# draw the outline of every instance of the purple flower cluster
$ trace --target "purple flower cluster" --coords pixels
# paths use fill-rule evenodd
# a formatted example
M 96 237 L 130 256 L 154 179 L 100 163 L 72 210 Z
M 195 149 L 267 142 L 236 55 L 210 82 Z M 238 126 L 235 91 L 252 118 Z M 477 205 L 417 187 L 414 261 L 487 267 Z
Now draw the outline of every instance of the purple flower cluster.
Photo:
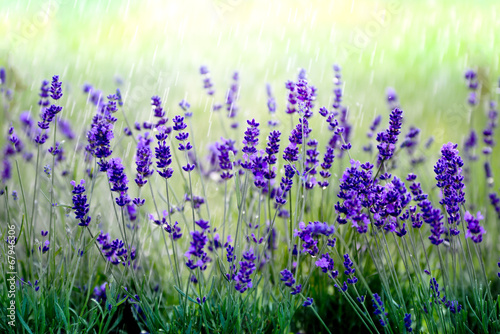
M 463 182 L 464 177 L 463 177 L 461 168 L 464 164 L 462 158 L 458 155 L 457 144 L 450 143 L 443 145 L 441 151 L 441 156 L 434 167 L 434 171 L 436 174 L 437 186 L 441 189 L 443 198 L 441 199 L 440 204 L 445 206 L 448 216 L 448 223 L 452 225 L 449 232 L 453 235 L 458 235 L 459 231 L 455 226 L 459 224 L 460 218 L 459 206 L 465 204 L 465 194 L 463 190 L 465 186 Z
M 418 136 L 421 130 L 417 128 L 412 126 L 407 133 L 403 142 L 401 145 L 401 148 L 406 148 L 409 154 L 409 155 L 413 155 L 414 152 L 418 143 Z
M 138 136 L 138 140 L 136 156 L 135 158 L 137 175 L 135 179 L 136 184 L 140 187 L 144 186 L 147 182 L 147 178 L 151 176 L 154 172 L 154 169 L 151 168 L 153 157 L 153 153 L 150 146 L 152 140 L 149 136 L 149 134 L 147 131 L 144 136 L 140 135 Z
M 334 100 L 332 106 L 334 110 L 337 114 L 340 109 L 342 100 L 342 82 L 341 69 L 339 65 L 335 64 L 333 65 L 334 77 L 334 87 L 333 91 L 334 95 Z
M 281 276 L 280 280 L 283 281 L 286 286 L 291 288 L 292 291 L 290 292 L 292 295 L 296 295 L 301 293 L 302 289 L 302 285 L 300 284 L 295 285 L 296 281 L 293 276 L 292 272 L 291 272 L 287 269 L 285 269 L 280 272 Z
M 329 253 L 326 253 L 321 255 L 320 259 L 315 262 L 315 265 L 321 269 L 323 273 L 327 273 L 327 274 L 332 280 L 336 278 L 338 276 L 339 272 L 336 270 L 334 270 L 334 260 L 330 257 Z
M 210 73 L 207 67 L 205 66 L 201 66 L 200 69 L 200 73 L 203 77 L 203 84 L 204 88 L 209 96 L 213 96 L 215 92 L 214 86 L 211 80 Z
M 353 228 L 356 228 L 359 233 L 366 233 L 370 222 L 368 215 L 362 208 L 369 208 L 374 204 L 375 200 L 374 188 L 375 186 L 372 176 L 372 171 L 373 165 L 369 163 L 362 164 L 358 161 L 351 160 L 351 167 L 346 169 L 340 181 L 340 191 L 337 196 L 344 201 L 343 203 L 337 202 L 335 208 L 338 214 L 337 221 L 340 224 L 345 224 L 350 220 Z
M 465 78 L 467 82 L 467 86 L 470 91 L 468 99 L 468 103 L 469 103 L 471 107 L 473 107 L 478 104 L 478 100 L 477 96 L 476 91 L 478 88 L 479 84 L 476 71 L 472 70 L 474 69 L 470 69 L 465 72 Z
M 245 169 L 251 170 L 253 167 L 253 161 L 257 155 L 257 151 L 256 147 L 258 143 L 258 137 L 260 133 L 259 128 L 258 128 L 260 124 L 255 121 L 255 119 L 250 120 L 252 121 L 247 120 L 248 127 L 244 133 L 244 137 L 243 144 L 244 146 L 242 150 L 244 162 L 241 163 L 241 167 Z
M 239 262 L 239 269 L 234 278 L 235 283 L 235 289 L 241 293 L 243 293 L 254 286 L 250 277 L 254 271 L 255 271 L 256 267 L 255 263 L 256 257 L 252 248 L 251 248 L 242 254 L 243 260 Z
M 289 162 L 294 162 L 299 160 L 299 150 L 298 145 L 302 145 L 304 141 L 304 138 L 308 138 L 310 133 L 313 130 L 309 128 L 309 124 L 306 118 L 299 118 L 299 122 L 296 126 L 291 132 L 289 139 L 289 145 L 284 149 L 283 154 L 283 159 Z
M 483 149 L 483 154 L 488 155 L 492 153 L 492 150 L 496 144 L 494 137 L 495 130 L 497 126 L 498 122 L 498 116 L 497 105 L 494 101 L 490 101 L 488 115 L 488 122 L 485 129 L 483 131 L 483 141 L 485 145 Z
M 150 215 L 149 218 L 157 225 L 161 227 L 168 233 L 169 233 L 174 241 L 180 239 L 182 236 L 181 229 L 178 225 L 177 221 L 172 225 L 167 222 L 167 218 L 169 214 L 165 209 L 163 212 L 163 216 L 161 220 L 157 219 L 154 219 L 154 215 Z
M 374 315 L 379 315 L 380 317 L 379 321 L 381 325 L 381 326 L 385 327 L 386 326 L 388 322 L 387 318 L 388 314 L 385 310 L 383 302 L 380 296 L 376 293 L 373 294 L 372 304 L 374 309 Z
M 71 181 L 71 185 L 75 188 L 72 191 L 73 196 L 72 199 L 74 205 L 72 208 L 75 212 L 76 216 L 75 218 L 80 220 L 79 226 L 83 226 L 84 227 L 89 225 L 92 217 L 88 215 L 89 209 L 89 204 L 87 204 L 87 197 L 84 193 L 86 190 L 84 186 L 85 182 L 83 178 L 77 186 L 76 181 Z
M 291 190 L 293 183 L 293 178 L 295 174 L 295 170 L 289 165 L 285 165 L 284 167 L 285 171 L 285 176 L 281 178 L 280 186 L 275 197 L 275 201 L 277 205 L 283 205 L 286 203 L 286 199 L 287 193 Z
M 116 192 L 120 194 L 115 200 L 117 204 L 121 207 L 123 207 L 130 203 L 130 199 L 127 193 L 128 187 L 128 179 L 124 171 L 124 167 L 121 162 L 121 158 L 112 158 L 107 165 L 107 173 L 110 183 L 112 184 L 111 191 Z
M 441 292 L 439 289 L 439 285 L 434 277 L 430 278 L 430 283 L 429 287 L 431 291 L 431 295 L 432 299 L 435 304 L 442 304 L 449 309 L 451 313 L 455 314 L 460 312 L 462 309 L 462 305 L 459 304 L 458 301 L 453 301 L 447 300 L 447 297 L 443 294 L 442 298 L 441 296 Z
M 164 126 L 160 126 L 156 129 L 158 130 L 158 134 L 156 134 L 156 138 L 158 141 L 158 145 L 155 149 L 155 157 L 157 160 L 157 171 L 160 176 L 168 180 L 173 174 L 173 170 L 170 166 L 172 162 L 172 157 L 170 149 L 170 146 L 166 144 L 166 140 L 171 129 Z
M 319 173 L 320 175 L 323 179 L 323 181 L 318 181 L 318 185 L 323 188 L 329 187 L 329 183 L 328 178 L 330 178 L 331 174 L 329 171 L 331 168 L 335 157 L 334 152 L 334 148 L 327 146 L 326 151 L 323 158 L 323 161 L 320 166 L 322 170 Z
M 111 239 L 108 233 L 104 234 L 102 230 L 96 240 L 100 244 L 100 248 L 107 261 L 115 265 L 121 264 L 125 266 L 130 266 L 132 261 L 136 258 L 136 251 L 133 246 L 130 250 L 130 256 L 129 251 L 123 241 L 119 239 L 111 240 Z
M 389 124 L 389 128 L 382 132 L 378 132 L 376 139 L 379 143 L 377 147 L 379 151 L 378 160 L 379 165 L 384 161 L 391 159 L 394 153 L 396 148 L 396 144 L 398 140 L 398 136 L 401 131 L 403 117 L 402 116 L 403 112 L 400 108 L 396 108 L 391 111 Z
M 401 229 L 397 229 L 397 219 L 413 198 L 406 188 L 405 184 L 398 177 L 393 177 L 393 179 L 384 186 L 377 185 L 375 188 L 377 193 L 376 200 L 372 209 L 375 227 L 383 228 L 389 232 L 396 232 L 400 237 L 406 234 L 406 225 L 404 222 Z
M 190 243 L 190 247 L 185 255 L 188 259 L 186 265 L 189 269 L 193 270 L 198 268 L 203 272 L 207 267 L 207 263 L 211 261 L 211 259 L 204 250 L 205 244 L 206 246 L 208 242 L 208 238 L 206 234 L 209 227 L 208 222 L 201 220 L 194 222 L 202 228 L 202 232 L 197 230 L 191 232 L 192 240 Z
M 407 332 L 411 332 L 413 331 L 412 326 L 412 321 L 411 314 L 409 313 L 405 313 L 404 319 L 403 319 L 405 327 Z
M 316 89 L 313 85 L 308 85 L 307 79 L 299 79 L 295 85 L 296 91 L 296 97 L 298 101 L 299 105 L 299 112 L 301 116 L 307 119 L 313 116 L 312 110 L 314 106 L 313 102 L 316 97 Z
M 216 148 L 218 152 L 218 156 L 217 156 L 219 163 L 219 167 L 221 171 L 222 171 L 220 175 L 222 180 L 227 180 L 233 177 L 233 162 L 231 161 L 229 152 L 233 152 L 233 157 L 236 151 L 234 147 L 235 142 L 233 140 L 221 138 L 221 142 L 216 144 Z
M 471 238 L 473 242 L 477 243 L 481 243 L 483 236 L 486 232 L 484 228 L 480 225 L 479 221 L 485 218 L 478 211 L 475 218 L 469 211 L 466 211 L 465 216 L 464 214 L 464 219 L 467 224 L 466 238 Z
M 343 264 L 345 269 L 344 274 L 348 276 L 347 283 L 352 285 L 357 283 L 358 280 L 356 276 L 354 276 L 355 272 L 355 270 L 353 267 L 354 264 L 347 253 L 345 254 L 344 255 L 344 260 Z
M 390 87 L 389 86 L 386 90 L 386 100 L 389 107 L 389 110 L 393 110 L 395 108 L 399 108 L 399 102 L 397 94 L 394 88 Z
M 310 223 L 306 226 L 304 222 L 299 222 L 299 230 L 295 229 L 294 232 L 294 236 L 298 236 L 302 241 L 303 252 L 308 252 L 311 256 L 315 256 L 319 253 L 319 248 L 317 247 L 318 241 L 318 236 L 323 235 L 328 237 L 334 233 L 334 225 L 329 225 L 325 222 L 323 223 L 316 221 Z
M 161 98 L 158 96 L 152 96 L 151 100 L 151 104 L 153 108 L 154 116 L 155 117 L 159 118 L 163 118 L 165 116 L 165 112 L 161 105 Z
M 187 155 L 189 155 L 189 152 L 193 147 L 189 141 L 186 140 L 190 137 L 188 132 L 182 132 L 182 130 L 186 129 L 187 125 L 184 121 L 184 117 L 177 115 L 172 120 L 174 123 L 173 129 L 179 133 L 174 137 L 181 142 L 178 147 L 179 151 L 186 152 Z M 196 166 L 195 164 L 191 164 L 188 160 L 185 166 L 182 166 L 182 168 L 185 172 L 189 172 L 193 171 Z
M 99 163 L 102 172 L 107 170 L 107 164 L 105 159 L 110 156 L 112 152 L 111 147 L 111 141 L 114 137 L 113 130 L 113 125 L 116 120 L 111 113 L 114 109 L 113 104 L 116 95 L 109 95 L 108 99 L 110 103 L 110 108 L 108 109 L 102 106 L 92 120 L 91 128 L 87 134 L 88 144 L 85 149 L 91 155 L 101 160 Z

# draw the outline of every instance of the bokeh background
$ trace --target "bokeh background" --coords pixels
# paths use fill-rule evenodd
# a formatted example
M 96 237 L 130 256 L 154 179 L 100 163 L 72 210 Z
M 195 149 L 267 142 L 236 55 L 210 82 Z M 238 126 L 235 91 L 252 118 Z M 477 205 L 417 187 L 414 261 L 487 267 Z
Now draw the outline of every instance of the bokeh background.
M 160 95 L 172 109 L 186 96 L 192 105 L 207 113 L 211 107 L 202 91 L 201 78 L 198 71 L 200 65 L 207 65 L 211 71 L 217 92 L 216 99 L 223 101 L 233 71 L 239 71 L 241 80 L 240 103 L 242 118 L 266 112 L 265 84 L 270 82 L 277 98 L 278 110 L 284 110 L 286 103 L 284 81 L 296 78 L 299 67 L 307 70 L 309 80 L 318 87 L 318 106 L 328 105 L 332 95 L 332 64 L 337 63 L 343 68 L 344 100 L 355 128 L 366 127 L 376 114 L 386 112 L 385 87 L 394 87 L 398 93 L 407 123 L 418 123 L 425 136 L 433 134 L 437 143 L 461 140 L 459 128 L 468 128 L 468 111 L 463 73 L 469 66 L 479 71 L 484 94 L 489 94 L 499 75 L 500 7 L 497 1 L 247 1 L 240 0 L 174 1 L 78 1 L 74 0 L 12 1 L 2 0 L 0 15 L 0 65 L 7 66 L 15 77 L 17 84 L 15 98 L 23 101 L 19 108 L 29 109 L 36 99 L 41 80 L 59 73 L 66 86 L 66 92 L 74 95 L 69 102 L 81 96 L 81 86 L 87 81 L 106 93 L 112 93 L 120 80 L 130 114 L 150 112 L 150 95 Z M 66 108 L 73 118 L 79 119 L 79 108 Z

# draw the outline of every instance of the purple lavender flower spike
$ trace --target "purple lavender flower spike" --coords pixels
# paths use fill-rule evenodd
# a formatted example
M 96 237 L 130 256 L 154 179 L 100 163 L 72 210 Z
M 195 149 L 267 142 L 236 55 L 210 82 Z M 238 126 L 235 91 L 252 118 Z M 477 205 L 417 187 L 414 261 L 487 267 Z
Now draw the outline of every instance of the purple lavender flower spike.
M 155 117 L 159 118 L 163 118 L 165 116 L 165 112 L 161 106 L 161 98 L 158 96 L 153 96 L 151 99 L 151 103 L 153 108 L 154 116 Z
M 158 132 L 156 136 L 158 141 L 158 145 L 155 149 L 155 156 L 157 160 L 157 171 L 161 177 L 166 179 L 170 178 L 173 174 L 173 169 L 169 167 L 172 162 L 172 157 L 171 153 L 170 148 L 166 143 L 166 139 L 168 138 L 167 127 L 161 126 L 157 128 Z
M 247 120 L 248 127 L 244 133 L 244 137 L 243 144 L 245 145 L 242 150 L 244 162 L 241 163 L 241 167 L 245 169 L 249 170 L 253 168 L 253 160 L 257 155 L 257 151 L 256 147 L 258 143 L 258 137 L 260 133 L 259 128 L 258 128 L 260 124 L 255 121 L 255 119 Z
M 458 155 L 457 144 L 450 143 L 443 145 L 441 151 L 441 157 L 434 166 L 434 170 L 436 174 L 437 186 L 441 189 L 443 196 L 440 202 L 441 205 L 444 205 L 448 214 L 448 223 L 451 224 L 450 231 L 452 235 L 458 235 L 460 232 L 456 226 L 459 224 L 460 218 L 459 206 L 465 203 L 465 194 L 463 190 L 465 186 L 463 182 L 464 177 L 461 168 L 464 164 L 462 158 Z
M 204 88 L 209 96 L 213 96 L 215 92 L 214 86 L 212 82 L 210 77 L 210 73 L 207 67 L 205 66 L 201 66 L 200 69 L 200 73 L 203 77 L 203 82 Z
M 313 302 L 313 298 L 309 297 L 308 296 L 302 305 L 304 307 L 308 307 L 312 305 L 314 301 Z
M 85 182 L 83 178 L 77 186 L 76 181 L 71 181 L 71 185 L 75 188 L 72 191 L 73 195 L 72 200 L 74 205 L 71 209 L 75 210 L 76 219 L 80 220 L 79 226 L 85 227 L 89 225 L 92 217 L 88 215 L 89 209 L 89 204 L 87 204 L 87 197 L 83 194 L 86 190 L 84 186 Z
M 39 93 L 40 99 L 38 103 L 42 108 L 45 107 L 46 107 L 50 104 L 49 99 L 49 91 L 50 93 L 49 83 L 47 80 L 43 80 L 42 83 L 40 90 L 40 95 Z
M 485 218 L 478 211 L 475 218 L 469 211 L 466 211 L 465 216 L 464 214 L 464 219 L 467 224 L 466 238 L 471 238 L 473 242 L 477 243 L 481 243 L 483 238 L 483 236 L 486 232 L 484 228 L 480 225 L 479 221 Z
M 192 270 L 198 268 L 203 272 L 207 267 L 207 263 L 211 261 L 211 259 L 204 250 L 204 246 L 208 244 L 208 237 L 204 234 L 207 232 L 208 228 L 201 231 L 192 231 L 191 233 L 192 239 L 189 250 L 184 254 L 188 259 L 186 263 L 187 267 Z
M 0 70 L 0 85 L 5 85 L 6 81 L 6 73 L 5 68 L 1 67 Z
M 61 85 L 62 87 L 62 82 L 59 81 L 59 76 L 55 75 L 56 76 L 53 76 L 50 90 L 51 98 L 54 100 L 59 100 L 62 96 L 62 90 Z
M 375 309 L 374 314 L 380 316 L 379 323 L 380 321 L 381 326 L 385 327 L 387 324 L 387 318 L 388 314 L 385 310 L 383 303 L 380 296 L 376 293 L 373 294 L 372 304 L 374 309 Z
M 115 199 L 117 204 L 122 207 L 132 202 L 127 193 L 128 187 L 128 179 L 126 175 L 120 158 L 111 158 L 107 165 L 107 173 L 110 183 L 112 184 L 111 191 L 121 194 Z
M 244 261 L 239 262 L 240 267 L 234 279 L 236 283 L 234 288 L 241 293 L 243 293 L 254 286 L 250 277 L 256 269 L 255 260 L 257 259 L 254 253 L 253 249 L 250 249 L 242 254 Z
M 379 143 L 377 146 L 379 153 L 377 161 L 380 165 L 384 161 L 391 159 L 394 153 L 396 148 L 395 144 L 397 143 L 398 139 L 401 129 L 403 117 L 402 116 L 403 112 L 400 108 L 396 108 L 392 110 L 390 115 L 389 128 L 383 132 L 379 132 L 376 139 Z
M 479 84 L 476 71 L 472 69 L 468 69 L 465 73 L 465 80 L 466 78 L 468 88 L 470 91 L 468 99 L 468 103 L 469 103 L 471 107 L 473 107 L 478 104 L 478 100 L 477 96 L 476 91 L 478 88 Z
M 147 131 L 144 136 L 139 135 L 138 140 L 136 156 L 136 166 L 137 176 L 135 179 L 136 184 L 140 187 L 144 186 L 147 182 L 147 178 L 151 176 L 155 172 L 151 167 L 152 163 L 153 155 L 152 151 L 150 147 L 151 139 Z

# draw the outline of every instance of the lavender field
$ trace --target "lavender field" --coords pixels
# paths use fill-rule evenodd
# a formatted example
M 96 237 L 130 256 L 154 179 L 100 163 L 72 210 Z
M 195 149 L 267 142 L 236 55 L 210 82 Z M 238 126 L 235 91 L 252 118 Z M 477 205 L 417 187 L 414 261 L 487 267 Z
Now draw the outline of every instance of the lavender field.
M 305 1 L 254 2 L 215 0 L 126 2 L 53 0 L 0 3 L 0 115 L 0 233 L 1 237 L 0 332 L 6 333 L 500 333 L 500 169 L 498 115 L 500 96 L 499 10 L 495 1 L 390 2 L 386 1 L 333 2 Z

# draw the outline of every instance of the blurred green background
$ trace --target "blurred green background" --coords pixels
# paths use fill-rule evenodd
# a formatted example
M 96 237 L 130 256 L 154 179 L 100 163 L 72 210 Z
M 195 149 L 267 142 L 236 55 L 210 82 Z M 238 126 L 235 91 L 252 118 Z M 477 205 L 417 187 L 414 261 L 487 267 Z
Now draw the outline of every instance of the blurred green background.
M 14 70 L 18 85 L 15 98 L 24 100 L 20 108 L 28 109 L 37 96 L 41 80 L 60 73 L 67 90 L 79 97 L 83 82 L 92 83 L 107 94 L 114 92 L 116 76 L 124 80 L 123 87 L 130 113 L 150 112 L 149 98 L 155 94 L 160 95 L 171 109 L 186 96 L 193 106 L 207 112 L 210 106 L 202 89 L 199 65 L 206 65 L 210 68 L 217 90 L 216 100 L 223 102 L 232 71 L 239 70 L 241 80 L 240 104 L 242 116 L 249 117 L 266 111 L 265 83 L 271 83 L 277 98 L 278 110 L 282 111 L 286 104 L 284 81 L 295 78 L 299 68 L 306 68 L 310 81 L 319 88 L 317 106 L 330 105 L 333 75 L 331 65 L 337 63 L 343 67 L 344 99 L 357 133 L 362 132 L 377 113 L 386 113 L 385 90 L 388 86 L 394 87 L 399 95 L 407 124 L 416 124 L 423 128 L 424 137 L 433 133 L 437 142 L 460 141 L 462 134 L 456 128 L 468 127 L 466 91 L 463 73 L 468 66 L 479 70 L 484 89 L 482 94 L 487 94 L 498 78 L 500 54 L 499 50 L 500 6 L 497 1 L 254 1 L 230 0 L 194 1 L 81 1 L 68 0 L 36 1 L 5 1 L 1 2 L 0 23 L 0 64 Z M 74 117 L 79 118 L 80 108 L 66 108 Z

